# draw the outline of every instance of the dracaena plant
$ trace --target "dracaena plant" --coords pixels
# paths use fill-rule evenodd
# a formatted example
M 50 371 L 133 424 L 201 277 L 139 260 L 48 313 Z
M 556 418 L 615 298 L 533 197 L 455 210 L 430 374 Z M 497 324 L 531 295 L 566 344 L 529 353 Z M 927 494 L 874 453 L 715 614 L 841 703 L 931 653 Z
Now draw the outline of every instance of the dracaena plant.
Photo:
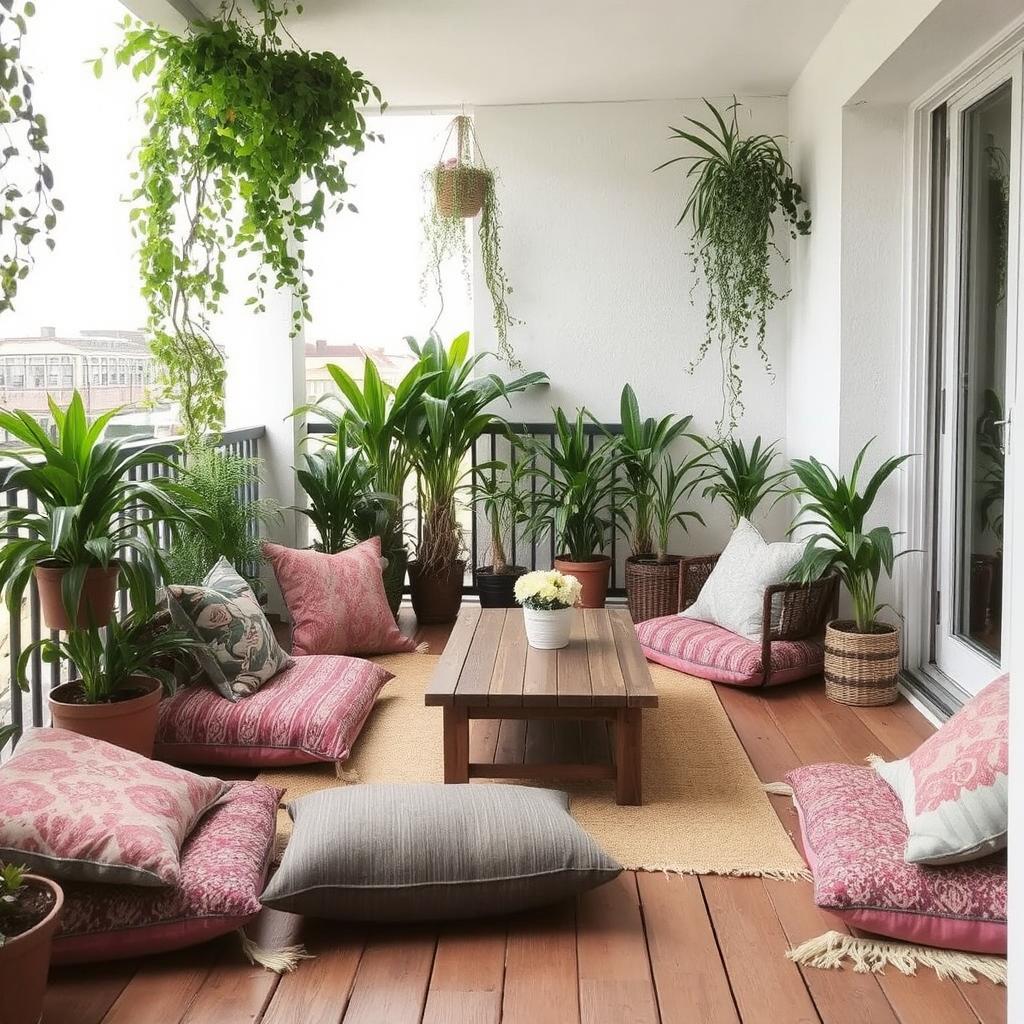
M 692 419 L 689 415 L 681 417 L 668 415 L 659 420 L 641 417 L 638 401 L 631 386 L 627 383 L 623 388 L 620 399 L 621 434 L 617 440 L 623 473 L 629 485 L 626 506 L 630 524 L 630 542 L 633 556 L 651 554 L 655 549 L 654 510 L 655 492 L 660 468 L 671 447 L 686 431 Z
M 15 463 L 4 484 L 10 490 L 26 492 L 30 500 L 23 506 L 0 508 L 0 583 L 11 611 L 18 608 L 35 565 L 45 560 L 66 571 L 62 583 L 62 601 L 70 619 L 75 617 L 88 568 L 108 567 L 120 552 L 133 551 L 133 558 L 121 560 L 121 569 L 134 596 L 161 573 L 164 564 L 151 536 L 156 522 L 177 520 L 188 516 L 172 496 L 169 479 L 157 476 L 149 480 L 132 479 L 139 467 L 171 464 L 165 456 L 133 445 L 130 438 L 102 438 L 105 427 L 120 409 L 110 411 L 89 422 L 80 394 L 76 391 L 65 411 L 48 398 L 56 436 L 52 439 L 40 423 L 25 411 L 0 411 L 0 428 L 20 444 L 0 447 L 0 456 Z
M 507 559 L 506 539 L 514 536 L 516 530 L 528 526 L 531 520 L 531 506 L 528 482 L 535 477 L 535 466 L 532 458 L 509 462 L 495 461 L 478 465 L 473 472 L 473 504 L 482 510 L 487 521 L 490 534 L 490 550 L 493 573 L 497 575 L 507 574 L 510 569 Z M 515 442 L 519 447 L 525 446 L 522 440 Z
M 895 560 L 909 551 L 894 552 L 894 538 L 900 535 L 884 525 L 867 528 L 866 520 L 882 485 L 911 455 L 901 455 L 885 460 L 860 491 L 860 472 L 870 441 L 858 452 L 849 477 L 839 475 L 813 457 L 806 460 L 793 460 L 792 468 L 798 482 L 788 493 L 795 494 L 802 503 L 790 532 L 799 528 L 814 530 L 808 539 L 801 559 L 791 573 L 791 578 L 803 583 L 811 582 L 828 573 L 837 574 L 851 596 L 856 631 L 862 633 L 877 631 L 876 622 L 879 612 L 886 606 L 877 602 L 877 587 L 882 572 L 891 577 Z
M 694 474 L 699 471 L 699 455 L 684 460 L 677 464 L 669 455 L 662 461 L 655 475 L 652 493 L 651 512 L 655 543 L 654 550 L 658 564 L 665 564 L 669 561 L 668 552 L 672 528 L 678 524 L 685 532 L 691 520 L 706 525 L 698 512 L 685 506 L 692 492 Z
M 790 470 L 774 470 L 773 465 L 779 456 L 777 440 L 764 447 L 760 435 L 754 441 L 749 451 L 741 440 L 730 438 L 720 442 L 700 440 L 705 449 L 705 457 L 700 464 L 701 474 L 695 485 L 704 484 L 702 496 L 712 502 L 721 498 L 731 511 L 733 527 L 743 518 L 750 520 L 758 507 L 768 498 L 781 496 L 785 492 L 784 483 L 790 475 Z

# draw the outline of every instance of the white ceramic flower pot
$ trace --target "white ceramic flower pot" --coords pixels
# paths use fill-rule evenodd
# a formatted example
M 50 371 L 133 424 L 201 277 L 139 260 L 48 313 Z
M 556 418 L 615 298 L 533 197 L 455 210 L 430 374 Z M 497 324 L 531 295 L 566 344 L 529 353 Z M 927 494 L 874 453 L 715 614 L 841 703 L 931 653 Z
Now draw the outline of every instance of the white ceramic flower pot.
M 574 611 L 571 607 L 554 610 L 542 610 L 523 607 L 525 628 L 529 645 L 534 648 L 547 650 L 568 647 Z

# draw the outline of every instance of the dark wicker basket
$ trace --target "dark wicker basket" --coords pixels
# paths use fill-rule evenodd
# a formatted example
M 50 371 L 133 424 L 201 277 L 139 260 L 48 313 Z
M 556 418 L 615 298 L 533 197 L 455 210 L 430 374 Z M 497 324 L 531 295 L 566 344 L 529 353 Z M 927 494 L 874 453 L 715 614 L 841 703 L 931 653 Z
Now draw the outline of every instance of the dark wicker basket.
M 665 563 L 660 563 L 654 558 L 639 556 L 630 556 L 625 562 L 625 582 L 629 611 L 634 622 L 670 615 L 678 612 L 679 579 L 681 556 L 670 555 Z

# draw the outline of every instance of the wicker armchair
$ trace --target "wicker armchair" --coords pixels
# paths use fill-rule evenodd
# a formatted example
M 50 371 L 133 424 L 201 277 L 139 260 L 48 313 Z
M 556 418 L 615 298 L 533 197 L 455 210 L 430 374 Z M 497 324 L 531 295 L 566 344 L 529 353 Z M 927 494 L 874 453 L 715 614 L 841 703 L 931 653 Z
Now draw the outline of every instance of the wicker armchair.
M 823 638 L 826 623 L 836 616 L 838 608 L 839 580 L 835 575 L 829 575 L 809 584 L 785 583 L 770 586 L 765 589 L 763 601 L 762 662 L 764 669 L 763 686 L 770 683 L 772 672 L 772 642 Z M 689 607 L 696 599 L 721 555 L 716 554 L 683 559 L 680 565 L 679 590 L 679 611 Z

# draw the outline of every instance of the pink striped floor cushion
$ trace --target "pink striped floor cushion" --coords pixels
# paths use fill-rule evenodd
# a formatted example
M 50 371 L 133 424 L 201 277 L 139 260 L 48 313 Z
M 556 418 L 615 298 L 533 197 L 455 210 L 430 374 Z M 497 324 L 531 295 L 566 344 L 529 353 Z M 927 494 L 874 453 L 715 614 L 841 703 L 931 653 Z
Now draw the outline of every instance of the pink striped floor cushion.
M 175 887 L 158 889 L 127 885 L 64 883 L 64 909 L 52 956 L 55 963 L 92 962 L 165 952 L 190 946 L 223 935 L 245 925 L 261 910 L 259 896 L 264 886 L 275 836 L 277 808 L 282 791 L 254 782 L 237 782 L 220 804 L 207 814 L 183 846 L 180 879 Z
M 208 687 L 196 686 L 180 689 L 172 698 L 162 701 L 154 757 L 174 763 L 252 767 L 346 760 L 379 691 L 393 675 L 376 664 L 358 658 L 319 655 L 294 658 L 294 665 L 282 671 L 244 701 L 230 702 Z
M 677 670 L 713 681 L 742 686 L 760 686 L 765 680 L 761 641 L 753 641 L 713 624 L 677 615 L 670 615 L 638 623 L 635 629 L 647 659 Z M 768 683 L 773 685 L 805 678 L 821 672 L 823 664 L 823 646 L 814 640 L 773 641 L 771 645 L 772 670 Z
M 940 867 L 907 864 L 904 855 L 908 834 L 901 803 L 892 790 L 870 767 L 834 764 L 821 764 L 799 768 L 787 774 L 799 815 L 806 857 L 813 873 L 815 902 L 856 928 L 910 942 L 963 951 L 1006 954 L 1007 871 L 1005 853 L 967 863 Z

